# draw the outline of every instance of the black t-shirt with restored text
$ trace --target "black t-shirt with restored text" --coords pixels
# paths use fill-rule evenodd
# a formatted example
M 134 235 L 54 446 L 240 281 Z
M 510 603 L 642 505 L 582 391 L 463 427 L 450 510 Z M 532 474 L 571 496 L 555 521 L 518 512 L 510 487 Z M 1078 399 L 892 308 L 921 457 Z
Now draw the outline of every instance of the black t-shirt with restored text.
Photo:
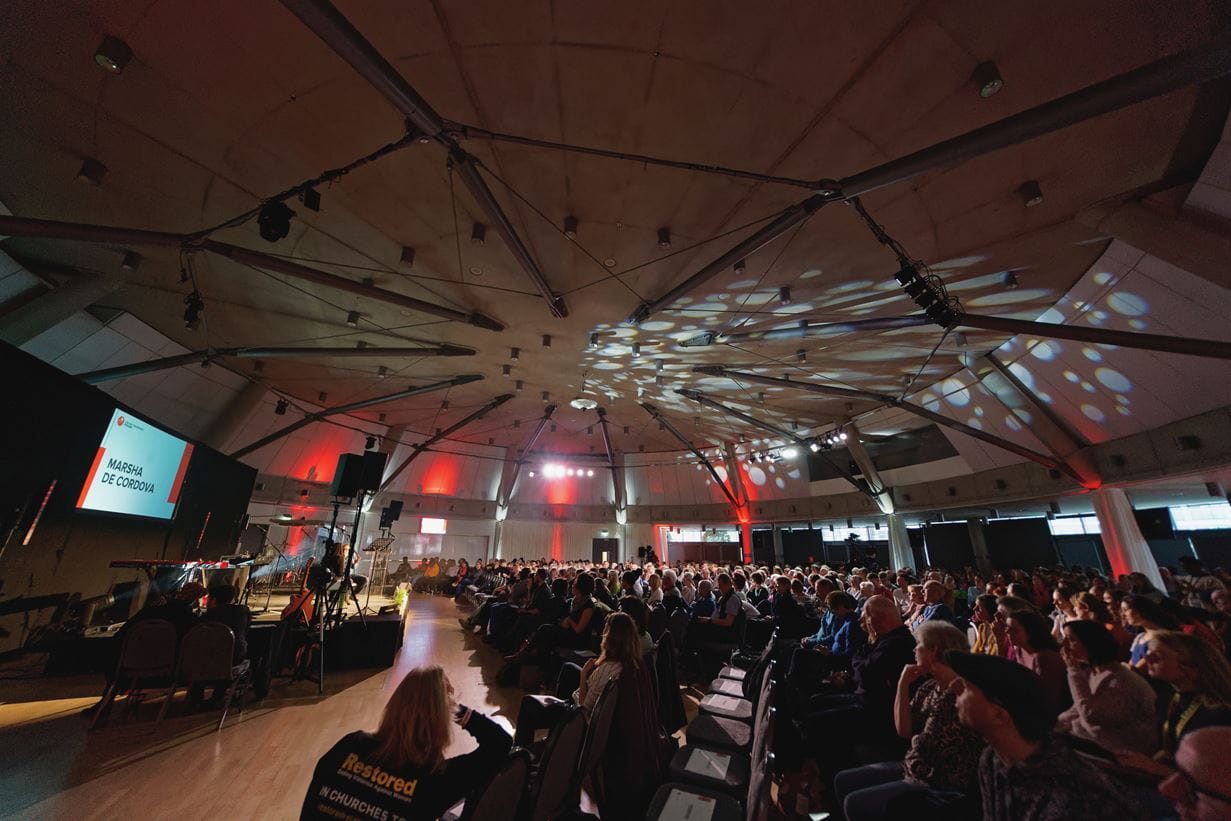
M 478 741 L 478 749 L 468 754 L 448 759 L 438 772 L 430 772 L 420 767 L 385 768 L 371 756 L 378 744 L 376 736 L 357 731 L 344 737 L 319 760 L 301 811 L 301 819 L 355 821 L 366 819 L 373 821 L 424 821 L 437 818 L 458 802 L 486 783 L 499 767 L 511 747 L 512 739 L 504 729 L 484 715 L 469 711 L 461 726 Z

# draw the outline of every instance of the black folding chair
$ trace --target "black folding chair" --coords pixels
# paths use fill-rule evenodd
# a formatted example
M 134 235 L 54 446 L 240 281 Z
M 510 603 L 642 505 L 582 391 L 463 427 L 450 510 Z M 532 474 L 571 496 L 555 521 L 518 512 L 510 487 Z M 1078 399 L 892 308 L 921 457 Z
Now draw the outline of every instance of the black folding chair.
M 177 648 L 177 632 L 171 622 L 161 619 L 151 619 L 134 623 L 125 630 L 115 674 L 94 714 L 89 729 L 93 730 L 109 710 L 118 692 L 123 689 L 135 700 L 138 694 L 149 686 L 163 687 L 173 682 Z

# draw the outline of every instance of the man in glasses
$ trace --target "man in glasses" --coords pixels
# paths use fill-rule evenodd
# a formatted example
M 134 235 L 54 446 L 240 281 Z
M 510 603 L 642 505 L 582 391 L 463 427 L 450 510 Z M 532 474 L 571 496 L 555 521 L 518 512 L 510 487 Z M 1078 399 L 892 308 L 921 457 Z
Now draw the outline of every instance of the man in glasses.
M 1173 803 L 1181 821 L 1222 821 L 1231 817 L 1231 762 L 1228 758 L 1228 752 L 1231 748 L 1231 727 L 1209 727 L 1190 732 L 1182 737 L 1175 755 L 1176 772 L 1164 779 L 1159 785 L 1159 791 Z
M 1052 733 L 1056 718 L 1039 677 L 1019 664 L 998 657 L 951 651 L 945 659 L 958 675 L 949 688 L 957 694 L 956 705 L 960 722 L 978 733 L 988 743 L 979 764 L 979 779 L 984 821 L 1067 821 L 1071 819 L 1121 821 L 1146 818 L 1142 808 L 1129 801 L 1096 766 L 1081 759 L 1068 744 Z

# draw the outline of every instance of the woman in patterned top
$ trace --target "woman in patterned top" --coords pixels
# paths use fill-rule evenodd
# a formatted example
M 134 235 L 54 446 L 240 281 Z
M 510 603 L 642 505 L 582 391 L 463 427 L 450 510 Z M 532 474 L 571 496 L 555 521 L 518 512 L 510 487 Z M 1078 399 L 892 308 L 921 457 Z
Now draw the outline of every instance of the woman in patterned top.
M 895 725 L 901 737 L 911 739 L 904 761 L 878 763 L 839 772 L 835 778 L 835 796 L 849 821 L 886 818 L 890 803 L 907 794 L 929 792 L 970 795 L 976 793 L 978 762 L 985 743 L 973 732 L 960 723 L 955 706 L 956 696 L 948 687 L 957 675 L 943 660 L 946 652 L 953 650 L 967 651 L 970 647 L 963 632 L 948 622 L 938 620 L 923 623 L 916 629 L 915 664 L 904 667 L 899 681 L 894 708 Z

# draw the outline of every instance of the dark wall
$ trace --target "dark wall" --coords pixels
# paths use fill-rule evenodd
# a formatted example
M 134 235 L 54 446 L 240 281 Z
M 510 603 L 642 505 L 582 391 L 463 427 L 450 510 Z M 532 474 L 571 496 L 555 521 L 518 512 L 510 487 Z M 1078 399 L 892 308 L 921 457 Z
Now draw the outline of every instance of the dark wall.
M 968 527 L 964 521 L 956 523 L 926 523 L 923 530 L 928 557 L 932 565 L 952 569 L 958 569 L 968 566 L 975 567 L 975 558 Z
M 8 537 L 0 564 L 0 601 L 19 595 L 79 592 L 86 596 L 104 593 L 113 582 L 135 577 L 140 571 L 111 571 L 109 562 L 118 558 L 170 559 L 213 558 L 234 551 L 257 471 L 200 443 L 196 443 L 174 519 L 167 521 L 75 510 L 75 504 L 103 434 L 116 406 L 167 429 L 139 407 L 122 406 L 107 394 L 11 346 L 0 343 L 0 362 L 9 388 L 0 399 L 0 498 L 5 506 L 2 535 Z M 28 546 L 21 544 L 52 481 L 55 485 Z
M 996 570 L 1005 571 L 1015 568 L 1052 567 L 1057 561 L 1057 553 L 1047 518 L 1023 518 L 987 521 L 984 526 L 984 535 L 991 561 Z

